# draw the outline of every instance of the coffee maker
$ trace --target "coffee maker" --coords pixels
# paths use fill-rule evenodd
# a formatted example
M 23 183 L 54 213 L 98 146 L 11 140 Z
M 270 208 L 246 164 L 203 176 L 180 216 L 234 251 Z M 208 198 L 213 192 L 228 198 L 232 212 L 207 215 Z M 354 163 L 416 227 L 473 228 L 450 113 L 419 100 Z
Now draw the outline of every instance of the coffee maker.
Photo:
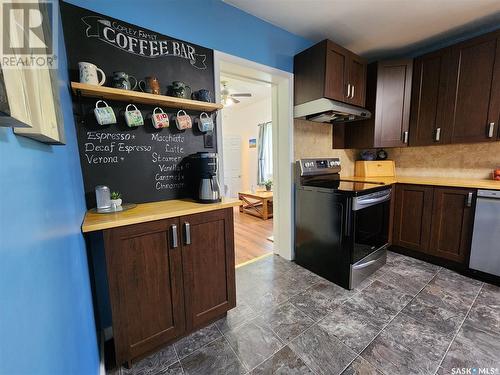
M 218 167 L 218 157 L 217 153 L 209 152 L 199 152 L 193 156 L 195 176 L 196 175 L 198 179 L 198 188 L 195 192 L 196 198 L 200 203 L 213 203 L 220 202 L 221 200 L 220 188 L 217 175 Z

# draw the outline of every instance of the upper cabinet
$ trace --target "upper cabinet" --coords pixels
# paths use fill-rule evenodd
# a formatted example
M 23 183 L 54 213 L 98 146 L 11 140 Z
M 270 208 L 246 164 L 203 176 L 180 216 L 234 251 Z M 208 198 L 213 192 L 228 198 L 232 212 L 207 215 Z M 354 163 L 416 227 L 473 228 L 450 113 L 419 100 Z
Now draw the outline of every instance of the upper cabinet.
M 495 32 L 454 45 L 451 50 L 451 58 L 449 70 L 449 81 L 447 94 L 448 104 L 447 112 L 448 117 L 447 121 L 452 130 L 451 143 L 471 142 L 489 140 L 496 140 L 498 131 L 498 125 L 500 110 L 500 32 Z
M 498 130 L 500 110 L 500 30 L 418 57 L 415 61 L 410 126 L 410 145 L 422 145 L 475 142 L 496 140 L 500 134 Z
M 335 125 L 333 132 L 334 148 L 362 148 L 385 147 L 402 147 L 407 145 L 409 133 L 408 134 L 409 123 L 413 60 L 405 60 L 382 61 L 370 64 L 368 67 L 366 108 L 372 112 L 372 117 L 367 120 Z
M 366 85 L 366 74 L 367 64 L 365 60 L 346 49 L 328 40 L 325 40 L 294 56 L 294 99 L 296 105 L 324 97 L 362 107 L 365 107 Z
M 445 122 L 446 86 L 450 61 L 450 49 L 447 48 L 416 58 L 414 62 L 411 104 L 410 129 L 410 146 L 430 145 L 432 144 L 447 143 L 450 141 L 451 133 Z

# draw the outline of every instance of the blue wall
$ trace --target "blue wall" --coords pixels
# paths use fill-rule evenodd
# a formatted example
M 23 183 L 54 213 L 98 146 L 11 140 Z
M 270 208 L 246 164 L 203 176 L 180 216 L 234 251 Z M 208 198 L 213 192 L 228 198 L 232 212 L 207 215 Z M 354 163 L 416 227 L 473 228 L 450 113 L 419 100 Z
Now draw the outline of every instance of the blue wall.
M 82 180 L 77 150 L 76 137 L 67 77 L 66 58 L 60 29 L 59 72 L 62 110 L 65 122 L 67 146 L 51 146 L 12 134 L 12 129 L 0 128 L 0 358 L 0 374 L 98 374 L 98 355 L 85 245 L 80 227 L 85 209 Z M 293 55 L 313 43 L 282 30 L 219 1 L 117 0 L 100 1 L 74 0 L 70 2 L 162 33 L 288 71 L 292 71 Z
M 67 142 L 67 146 L 52 146 L 14 135 L 11 129 L 0 127 L 0 374 L 98 374 L 99 362 L 85 245 L 80 228 L 85 209 L 83 187 L 77 150 L 76 137 L 67 77 L 66 58 L 64 48 L 59 48 L 60 66 L 59 82 Z M 62 44 L 62 30 L 59 35 Z

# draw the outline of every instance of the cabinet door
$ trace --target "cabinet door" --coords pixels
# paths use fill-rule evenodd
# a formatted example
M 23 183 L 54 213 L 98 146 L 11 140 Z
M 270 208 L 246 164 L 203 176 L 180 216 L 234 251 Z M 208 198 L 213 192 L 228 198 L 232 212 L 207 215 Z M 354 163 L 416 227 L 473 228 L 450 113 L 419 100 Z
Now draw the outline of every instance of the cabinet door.
M 475 191 L 470 189 L 452 188 L 443 187 L 445 188 L 435 187 L 434 193 L 431 236 L 429 253 L 435 256 L 461 263 L 465 263 L 470 251 L 470 243 L 472 234 L 473 218 L 473 196 Z
M 406 146 L 408 141 L 408 133 L 410 109 L 411 90 L 412 70 L 413 64 L 412 60 L 398 60 L 396 61 L 382 61 L 378 63 L 378 72 L 375 118 L 375 141 L 374 143 L 376 147 L 399 147 Z
M 183 294 L 181 252 L 180 246 L 174 247 L 173 242 L 178 219 L 170 219 L 122 227 L 104 231 L 104 236 L 110 298 L 112 313 L 116 360 L 118 365 L 142 355 L 181 335 L 185 330 L 184 298 Z
M 433 188 L 428 186 L 396 184 L 395 195 L 393 225 L 393 244 L 399 246 L 422 252 L 427 252 L 429 247 L 429 243 L 431 224 Z
M 343 48 L 329 41 L 327 43 L 325 78 L 324 96 L 330 99 L 346 102 L 349 100 L 347 96 L 347 85 L 349 57 L 349 52 Z
M 362 58 L 352 53 L 349 54 L 348 73 L 348 84 L 350 84 L 350 94 L 348 98 L 349 103 L 357 106 L 364 107 L 366 103 L 366 89 L 367 67 L 367 62 Z
M 410 145 L 413 146 L 449 143 L 451 136 L 450 128 L 446 126 L 446 122 L 444 121 L 447 75 L 450 58 L 450 49 L 443 49 L 417 58 L 414 63 L 411 105 L 410 124 Z
M 180 218 L 183 234 L 182 256 L 187 326 L 189 330 L 203 325 L 214 320 L 236 305 L 235 284 L 234 241 L 233 214 L 232 209 L 226 209 L 186 216 Z
M 452 129 L 451 141 L 455 143 L 495 140 L 498 129 L 498 120 L 500 109 L 499 81 L 500 77 L 500 55 L 498 45 L 500 32 L 485 35 L 453 46 L 450 69 L 450 82 L 447 95 L 449 103 L 447 112 Z

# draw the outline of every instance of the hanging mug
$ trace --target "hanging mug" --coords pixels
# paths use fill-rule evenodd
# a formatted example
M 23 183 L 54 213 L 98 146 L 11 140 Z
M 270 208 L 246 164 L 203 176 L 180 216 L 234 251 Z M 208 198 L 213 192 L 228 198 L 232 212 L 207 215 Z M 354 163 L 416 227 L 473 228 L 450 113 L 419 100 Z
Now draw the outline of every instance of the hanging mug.
M 87 62 L 79 62 L 78 65 L 79 67 L 80 83 L 102 86 L 105 82 L 106 78 L 104 71 L 99 68 L 95 65 L 91 63 Z M 98 77 L 98 73 L 102 74 L 102 78 L 99 82 Z
M 169 127 L 169 120 L 168 116 L 161 108 L 157 107 L 153 110 L 153 111 L 151 119 L 152 119 L 153 126 L 157 129 L 161 129 L 164 128 Z M 159 110 L 159 112 L 156 111 Z
M 179 130 L 183 130 L 187 129 L 192 128 L 192 121 L 190 116 L 186 114 L 186 112 L 182 110 L 179 110 L 175 118 L 176 125 Z
M 142 114 L 137 108 L 134 104 L 130 104 L 126 106 L 125 115 L 125 119 L 128 126 L 131 127 L 141 126 L 144 125 Z M 128 108 L 133 108 L 131 109 Z
M 214 124 L 212 118 L 207 113 L 203 112 L 199 115 L 198 122 L 198 127 L 201 132 L 209 132 L 213 131 L 214 127 Z
M 108 125 L 116 123 L 116 118 L 115 114 L 113 110 L 105 101 L 101 100 L 100 100 L 96 102 L 96 105 L 94 109 L 94 113 L 97 121 L 99 125 Z M 106 106 L 102 107 L 99 107 L 99 103 L 102 103 Z

